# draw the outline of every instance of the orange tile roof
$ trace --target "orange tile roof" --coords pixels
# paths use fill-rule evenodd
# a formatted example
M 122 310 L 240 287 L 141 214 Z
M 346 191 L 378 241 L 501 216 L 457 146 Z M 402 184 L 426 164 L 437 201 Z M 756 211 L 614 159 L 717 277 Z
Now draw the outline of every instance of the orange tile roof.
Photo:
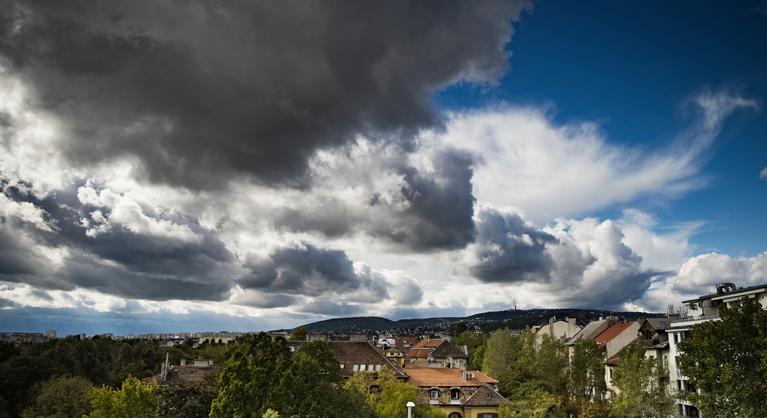
M 409 376 L 409 381 L 417 386 L 424 387 L 462 387 L 473 386 L 477 387 L 486 384 L 496 384 L 498 381 L 478 371 L 472 371 L 468 373 L 474 373 L 474 379 L 463 380 L 462 370 L 453 368 L 413 368 L 411 369 L 404 369 L 405 373 Z
M 632 322 L 621 322 L 613 325 L 609 327 L 604 331 L 595 337 L 594 340 L 599 344 L 603 345 L 609 342 L 632 324 Z
M 414 346 L 413 344 L 413 348 L 437 348 L 447 340 L 441 339 L 422 339 L 424 340 L 419 340 Z

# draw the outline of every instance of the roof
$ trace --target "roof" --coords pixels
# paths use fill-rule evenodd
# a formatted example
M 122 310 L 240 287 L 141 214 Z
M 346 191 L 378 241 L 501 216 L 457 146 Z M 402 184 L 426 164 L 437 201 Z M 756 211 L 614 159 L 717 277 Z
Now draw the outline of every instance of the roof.
M 409 377 L 409 381 L 416 386 L 425 387 L 452 387 L 481 386 L 485 384 L 497 384 L 498 381 L 478 371 L 472 371 L 467 373 L 473 373 L 474 379 L 464 379 L 464 371 L 453 368 L 413 368 L 404 370 Z
M 415 343 L 412 347 L 415 348 L 436 348 L 443 344 L 443 343 L 447 341 L 443 339 L 423 339 Z
M 567 345 L 572 345 L 576 342 L 581 339 L 592 339 L 598 335 L 608 327 L 610 322 L 608 319 L 603 319 L 601 320 L 591 321 L 577 333 L 566 342 Z
M 427 357 L 433 353 L 436 349 L 442 346 L 447 343 L 447 340 L 441 339 L 426 339 L 424 340 L 420 340 L 414 345 L 412 347 L 408 353 L 408 357 L 413 358 L 423 358 Z
M 594 339 L 597 343 L 602 344 L 606 344 L 634 323 L 629 321 L 615 324 L 609 327 L 604 331 L 595 337 Z
M 431 356 L 435 358 L 446 358 L 450 357 L 455 358 L 466 358 L 468 357 L 464 351 L 448 342 L 441 345 L 432 352 Z
M 677 318 L 661 317 L 651 317 L 649 318 L 644 318 L 644 321 L 654 328 L 656 330 L 665 330 L 669 328 L 672 321 Z
M 399 378 L 406 378 L 407 376 L 402 369 L 378 350 L 369 342 L 334 341 L 329 343 L 330 347 L 337 361 L 343 365 L 342 374 L 349 376 L 353 373 L 353 364 L 380 364 L 388 368 L 395 373 L 395 376 Z
M 463 402 L 463 406 L 499 406 L 505 402 L 505 398 L 489 385 L 483 385 L 478 389 Z
M 694 299 L 682 301 L 682 303 L 688 303 L 692 302 L 701 301 L 718 297 L 727 296 L 731 296 L 750 291 L 762 289 L 762 288 L 767 289 L 767 284 L 758 285 L 746 287 L 741 287 L 731 291 L 723 293 L 714 293 L 702 296 Z
M 620 354 L 616 354 L 606 360 L 604 364 L 610 366 L 618 366 L 620 362 Z

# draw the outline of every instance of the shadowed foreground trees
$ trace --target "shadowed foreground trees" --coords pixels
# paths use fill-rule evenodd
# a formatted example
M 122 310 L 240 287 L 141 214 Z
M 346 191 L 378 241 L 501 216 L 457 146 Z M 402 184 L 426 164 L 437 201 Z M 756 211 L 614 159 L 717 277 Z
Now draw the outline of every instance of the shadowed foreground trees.
M 702 393 L 688 395 L 700 409 L 704 416 L 734 416 L 750 418 L 763 417 L 767 408 L 767 312 L 756 302 L 747 299 L 738 306 L 728 307 L 723 305 L 719 310 L 721 320 L 703 323 L 693 327 L 688 338 L 684 339 L 680 345 L 681 354 L 679 361 L 683 373 L 695 387 L 702 389 Z
M 320 417 L 347 417 L 351 414 L 362 418 L 374 416 L 363 400 L 356 392 L 344 389 L 341 384 L 342 378 L 338 364 L 331 352 L 328 344 L 324 342 L 310 342 L 305 344 L 295 353 L 291 354 L 286 341 L 279 338 L 275 340 L 263 333 L 256 335 L 251 335 L 243 339 L 224 366 L 219 377 L 219 391 L 212 403 L 210 414 L 211 418 L 226 417 L 260 418 L 269 408 L 283 416 Z

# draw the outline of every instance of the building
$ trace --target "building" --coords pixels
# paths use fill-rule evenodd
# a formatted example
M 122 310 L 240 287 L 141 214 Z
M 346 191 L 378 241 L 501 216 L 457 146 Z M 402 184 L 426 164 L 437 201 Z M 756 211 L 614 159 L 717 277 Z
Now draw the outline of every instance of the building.
M 738 288 L 732 283 L 721 283 L 716 285 L 716 293 L 707 295 L 694 299 L 683 301 L 683 313 L 679 319 L 671 322 L 667 330 L 669 347 L 668 360 L 669 382 L 669 388 L 672 394 L 680 394 L 684 392 L 696 392 L 697 388 L 690 384 L 679 368 L 678 363 L 678 358 L 680 354 L 679 345 L 689 334 L 690 329 L 694 326 L 705 322 L 719 320 L 719 308 L 747 298 L 755 299 L 763 308 L 767 309 L 767 284 L 742 288 Z M 696 406 L 685 400 L 677 399 L 677 412 L 679 416 L 698 418 L 700 414 Z
M 468 349 L 464 345 L 460 348 L 454 346 L 448 341 L 444 339 L 425 339 L 417 342 L 408 352 L 405 364 L 408 368 L 422 367 L 443 368 L 450 368 L 465 369 L 467 364 L 468 356 Z
M 411 383 L 419 388 L 418 403 L 434 405 L 443 410 L 449 418 L 498 418 L 500 413 L 499 408 L 505 400 L 497 391 L 497 386 L 498 381 L 478 371 L 468 371 L 451 368 L 414 368 L 405 370 Z
M 386 356 L 369 342 L 343 341 L 329 342 L 331 350 L 339 364 L 343 376 L 349 377 L 356 372 L 370 372 L 377 373 L 383 370 L 389 370 L 399 379 L 406 379 L 407 376 L 396 362 Z
M 582 339 L 587 340 L 593 340 L 598 335 L 605 331 L 611 325 L 617 321 L 611 317 L 607 319 L 601 319 L 589 322 L 586 326 L 581 329 L 572 337 L 568 339 L 565 343 L 568 350 L 568 358 L 571 358 L 574 353 L 574 347 L 577 342 Z
M 561 320 L 557 321 L 556 317 L 552 317 L 546 325 L 540 326 L 535 329 L 536 339 L 539 343 L 544 335 L 548 335 L 558 341 L 564 342 L 575 336 L 581 329 L 576 323 L 576 318 L 568 318 L 564 321 Z
M 609 397 L 610 391 L 616 391 L 617 388 L 613 385 L 612 380 L 615 369 L 620 362 L 620 351 L 632 343 L 639 339 L 639 335 L 640 323 L 635 321 L 630 322 L 626 321 L 611 325 L 601 333 L 594 338 L 595 342 L 605 349 L 605 381 L 608 392 L 605 394 Z

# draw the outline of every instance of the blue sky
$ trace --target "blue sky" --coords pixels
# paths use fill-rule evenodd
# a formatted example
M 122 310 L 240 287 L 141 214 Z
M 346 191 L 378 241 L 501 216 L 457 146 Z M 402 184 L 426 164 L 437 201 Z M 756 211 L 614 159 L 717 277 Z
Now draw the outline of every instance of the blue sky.
M 615 143 L 651 148 L 673 141 L 673 133 L 689 117 L 690 109 L 683 105 L 690 96 L 707 89 L 733 89 L 763 102 L 767 96 L 767 17 L 763 2 L 699 2 L 694 5 L 682 2 L 599 2 L 541 1 L 515 25 L 516 32 L 512 44 L 511 71 L 502 78 L 498 86 L 489 88 L 463 84 L 445 89 L 434 98 L 442 108 L 456 109 L 487 106 L 501 101 L 552 105 L 555 119 L 562 122 L 585 120 L 597 121 Z M 715 250 L 732 254 L 753 255 L 764 251 L 767 232 L 767 182 L 759 178 L 759 173 L 767 164 L 767 118 L 763 110 L 735 115 L 710 151 L 702 173 L 708 180 L 706 187 L 663 202 L 630 202 L 655 213 L 668 223 L 702 220 L 708 224 L 690 239 L 702 251 Z M 615 216 L 617 207 L 593 213 L 601 217 Z
M 479 7 L 470 2 L 314 4 L 298 8 L 288 1 L 268 8 L 256 2 L 210 9 L 195 0 L 154 11 L 152 2 L 107 0 L 99 10 L 60 9 L 55 3 L 20 7 L 0 26 L 0 330 L 58 330 L 63 333 L 273 329 L 336 316 L 378 315 L 392 318 L 465 315 L 508 307 L 574 307 L 656 311 L 707 292 L 719 280 L 748 285 L 767 283 L 767 179 L 759 176 L 767 167 L 767 6 L 766 2 L 592 2 L 488 0 Z

